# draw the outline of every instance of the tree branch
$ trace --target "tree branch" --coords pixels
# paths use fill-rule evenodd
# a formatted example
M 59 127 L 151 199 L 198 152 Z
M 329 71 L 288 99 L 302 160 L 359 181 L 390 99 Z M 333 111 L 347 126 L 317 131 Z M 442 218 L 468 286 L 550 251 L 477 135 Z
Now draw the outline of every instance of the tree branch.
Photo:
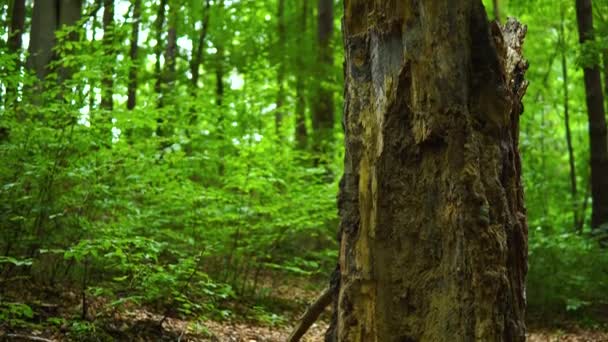
M 310 307 L 306 311 L 303 315 L 293 331 L 290 335 L 287 341 L 290 342 L 298 342 L 302 337 L 309 329 L 312 325 L 318 318 L 327 306 L 331 304 L 333 295 L 332 297 L 333 292 L 331 287 L 327 287 L 322 293 Z

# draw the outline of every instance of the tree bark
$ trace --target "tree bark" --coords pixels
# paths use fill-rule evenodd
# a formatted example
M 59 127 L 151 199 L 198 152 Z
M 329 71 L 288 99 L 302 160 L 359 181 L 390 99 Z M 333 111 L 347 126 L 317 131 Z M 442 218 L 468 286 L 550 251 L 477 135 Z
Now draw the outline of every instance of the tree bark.
M 604 103 L 601 80 L 600 69 L 598 65 L 588 65 L 584 67 L 584 76 L 589 127 L 591 175 L 592 201 L 592 211 L 591 228 L 597 228 L 603 224 L 608 222 L 608 176 L 608 137 L 604 107 Z M 594 40 L 593 15 L 591 0 L 576 0 L 576 9 L 579 37 L 579 43 L 584 44 Z
M 302 150 L 306 148 L 307 144 L 307 138 L 308 134 L 306 124 L 306 77 L 308 69 L 305 62 L 305 55 L 306 49 L 304 48 L 305 44 L 298 44 L 298 52 L 296 56 L 296 65 L 297 69 L 296 80 L 296 99 L 295 135 L 296 147 Z M 302 0 L 302 11 L 300 14 L 298 28 L 302 36 L 306 36 L 308 28 L 307 26 L 308 0 Z
M 114 0 L 104 0 L 104 5 L 103 22 L 102 22 L 104 33 L 102 40 L 102 44 L 104 49 L 104 53 L 112 58 L 112 61 L 109 67 L 109 72 L 105 73 L 102 80 L 102 87 L 101 108 L 110 111 L 113 109 L 113 78 L 114 69 L 113 65 L 114 61 L 114 45 L 113 41 L 114 33 Z
M 332 82 L 331 75 L 331 71 L 333 68 L 333 52 L 331 46 L 331 41 L 333 33 L 333 23 L 334 19 L 333 0 L 318 0 L 318 29 L 317 33 L 318 49 L 318 54 L 317 59 L 319 70 L 317 85 L 315 91 L 316 92 L 312 110 L 313 146 L 313 150 L 317 153 L 320 160 L 327 158 L 331 150 L 334 125 L 334 107 L 333 92 L 329 86 Z
M 133 12 L 132 19 L 133 19 L 131 36 L 130 49 L 129 56 L 130 54 L 131 65 L 129 68 L 128 90 L 127 109 L 132 110 L 135 108 L 137 101 L 138 72 L 138 45 L 141 14 L 141 0 L 134 0 L 133 7 Z
M 489 27 L 485 10 L 480 0 L 444 1 L 420 1 L 346 0 L 343 28 L 346 53 L 345 78 L 345 172 L 341 182 L 339 201 L 340 222 L 339 292 L 334 301 L 336 316 L 326 336 L 327 341 L 525 341 L 525 281 L 527 266 L 527 228 L 520 175 L 519 136 L 519 117 L 523 109 L 521 101 L 527 86 L 523 76 L 527 66 L 521 55 L 521 44 L 527 28 L 512 20 L 502 29 L 495 22 Z

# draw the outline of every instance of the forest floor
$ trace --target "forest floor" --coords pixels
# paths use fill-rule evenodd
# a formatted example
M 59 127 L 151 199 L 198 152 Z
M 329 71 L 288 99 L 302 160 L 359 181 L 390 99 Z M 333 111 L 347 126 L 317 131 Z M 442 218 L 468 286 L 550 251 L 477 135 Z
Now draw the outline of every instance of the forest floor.
M 159 322 L 163 321 L 163 315 L 142 307 L 132 307 L 96 321 L 97 331 L 89 331 L 87 337 L 73 337 L 74 329 L 69 327 L 68 317 L 73 317 L 82 309 L 78 305 L 77 296 L 59 296 L 61 303 L 54 303 L 46 298 L 47 304 L 32 305 L 36 312 L 36 316 L 43 316 L 46 309 L 47 314 L 66 318 L 58 324 L 43 323 L 31 328 L 9 329 L 0 316 L 0 341 L 36 341 L 40 342 L 63 341 L 184 341 L 243 342 L 278 342 L 285 341 L 291 332 L 293 324 L 309 303 L 315 300 L 320 292 L 318 285 L 308 284 L 304 281 L 292 281 L 283 285 L 275 286 L 267 300 L 272 311 L 265 311 L 267 319 L 236 319 L 240 315 L 235 314 L 233 320 L 216 321 L 212 320 L 194 320 L 167 317 L 160 328 Z M 577 342 L 608 341 L 608 330 L 598 330 L 583 328 L 575 323 L 563 323 L 546 327 L 533 322 L 528 342 Z M 301 341 L 309 342 L 323 341 L 323 336 L 328 326 L 329 308 L 313 326 Z M 106 304 L 102 298 L 90 303 L 92 312 Z M 230 303 L 236 313 L 252 304 L 243 303 Z M 70 306 L 60 304 L 70 302 Z

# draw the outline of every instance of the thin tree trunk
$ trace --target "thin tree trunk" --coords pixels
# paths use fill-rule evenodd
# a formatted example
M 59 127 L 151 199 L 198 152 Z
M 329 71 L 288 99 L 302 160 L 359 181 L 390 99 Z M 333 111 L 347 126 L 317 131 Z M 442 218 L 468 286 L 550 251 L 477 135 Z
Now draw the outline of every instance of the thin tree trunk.
M 137 102 L 138 70 L 138 45 L 141 16 L 141 0 L 134 0 L 133 7 L 133 13 L 132 17 L 133 21 L 133 25 L 131 35 L 130 50 L 129 54 L 130 56 L 131 64 L 129 68 L 129 72 L 127 109 L 132 111 L 135 107 Z
M 604 90 L 605 94 L 608 94 L 608 48 L 603 50 L 603 59 L 604 79 Z M 608 111 L 608 95 L 604 97 L 604 98 L 606 105 L 606 111 Z
M 58 5 L 57 0 L 35 0 L 33 7 L 29 49 L 29 54 L 27 62 L 27 67 L 35 72 L 39 80 L 44 80 L 51 71 L 50 64 L 54 55 L 53 48 L 55 45 L 55 31 L 58 25 L 59 17 Z
M 340 219 L 339 292 L 334 298 L 336 316 L 326 336 L 327 341 L 506 341 L 525 341 L 525 280 L 527 269 L 527 233 L 519 151 L 519 118 L 523 108 L 521 100 L 528 84 L 523 77 L 528 64 L 521 58 L 521 44 L 527 28 L 514 21 L 507 22 L 506 27 L 490 26 L 481 1 L 388 1 L 346 0 L 343 25 L 346 52 L 345 79 L 345 173 L 340 185 L 339 207 Z
M 575 161 L 572 143 L 569 109 L 569 80 L 567 58 L 566 53 L 567 49 L 564 25 L 565 17 L 564 8 L 562 7 L 561 13 L 560 36 L 562 70 L 563 86 L 563 93 L 564 119 L 566 134 L 566 139 L 568 151 L 570 172 L 571 198 L 573 212 L 574 228 L 578 233 L 579 219 L 578 215 L 579 211 L 576 172 Z
M 82 0 L 58 0 L 59 12 L 59 20 L 57 28 L 69 27 L 73 28 L 67 37 L 67 41 L 78 41 L 79 37 L 78 28 L 78 22 L 82 17 Z M 61 65 L 58 71 L 59 75 L 59 82 L 63 84 L 63 80 L 71 79 L 74 71 L 74 68 L 70 66 Z M 55 56 L 61 58 L 64 56 Z M 71 89 L 67 89 L 65 90 L 71 91 Z
M 110 111 L 113 109 L 113 87 L 114 69 L 113 65 L 114 61 L 114 18 L 114 0 L 104 0 L 103 25 L 104 34 L 102 39 L 102 43 L 105 54 L 111 57 L 112 61 L 108 71 L 104 75 L 102 79 L 102 87 L 101 108 Z
M 27 67 L 35 72 L 39 81 L 44 81 L 48 74 L 52 72 L 51 67 L 51 62 L 58 57 L 54 50 L 56 44 L 55 31 L 60 28 L 66 26 L 72 26 L 76 25 L 82 14 L 82 0 L 35 0 L 33 9 L 29 49 L 29 56 L 27 62 Z M 58 70 L 58 78 L 60 83 L 72 76 L 72 67 L 61 66 Z M 33 92 L 31 97 L 34 103 L 39 101 L 42 88 L 38 84 Z M 78 33 L 74 30 L 68 35 L 67 39 L 73 41 L 78 40 Z M 62 97 L 63 93 L 58 96 Z
M 8 43 L 8 49 L 11 53 L 18 54 L 22 48 L 22 37 L 25 25 L 25 0 L 14 0 L 11 10 Z M 6 85 L 6 101 L 16 101 L 17 85 L 15 84 Z M 21 69 L 21 62 L 19 62 L 18 69 Z
M 498 0 L 493 0 L 493 1 L 494 19 L 500 22 L 501 18 L 500 13 L 500 1 Z
M 200 33 L 197 45 L 196 52 L 193 56 L 190 66 L 192 76 L 191 80 L 192 86 L 192 95 L 194 96 L 198 87 L 198 83 L 200 75 L 200 67 L 203 61 L 203 53 L 207 35 L 210 17 L 210 1 L 206 0 L 205 2 L 203 19 L 202 23 L 202 27 Z
M 89 102 L 88 104 L 89 108 L 89 112 L 92 112 L 95 106 L 96 99 L 94 90 L 95 86 L 94 80 L 90 79 L 88 83 L 89 85 Z M 98 24 L 97 14 L 96 14 L 99 9 L 98 7 L 96 12 L 91 15 L 91 20 L 92 20 L 91 24 L 92 38 L 91 45 L 94 46 L 95 44 L 96 38 L 95 38 L 97 30 Z
M 219 176 L 223 176 L 225 172 L 225 150 L 224 146 L 225 136 L 223 107 L 224 89 L 224 51 L 222 46 L 217 46 L 217 57 L 215 74 L 216 78 L 216 103 L 218 114 L 218 121 L 217 125 L 218 135 L 218 139 L 220 140 L 219 155 L 218 172 Z M 223 1 L 221 1 L 221 6 L 223 6 Z
M 219 158 L 218 165 L 218 175 L 223 178 L 225 171 L 225 156 L 226 150 L 225 123 L 223 103 L 224 101 L 225 86 L 224 82 L 225 72 L 224 66 L 225 62 L 224 47 L 223 42 L 219 39 L 213 42 L 216 48 L 215 73 L 216 86 L 215 89 L 215 95 L 217 115 L 217 138 L 219 142 L 218 154 Z M 224 0 L 220 0 L 217 4 L 218 10 L 218 17 L 217 24 L 220 28 L 223 24 L 224 12 L 225 7 Z
M 297 69 L 296 78 L 296 96 L 297 100 L 296 104 L 295 131 L 295 139 L 297 148 L 302 150 L 306 148 L 307 144 L 307 136 L 308 136 L 306 124 L 306 77 L 308 73 L 308 69 L 305 62 L 305 51 L 306 53 L 305 44 L 298 44 L 298 52 L 296 56 L 296 65 Z M 299 18 L 299 26 L 298 26 L 301 36 L 306 37 L 308 28 L 307 26 L 308 0 L 302 0 L 302 11 Z
M 592 213 L 591 228 L 597 228 L 603 224 L 608 222 L 608 176 L 608 136 L 607 131 L 602 88 L 602 83 L 599 66 L 597 65 L 588 65 L 584 67 L 584 75 L 586 95 L 586 100 L 589 124 L 591 173 L 592 203 Z M 576 8 L 579 37 L 579 42 L 582 44 L 594 40 L 593 18 L 592 5 L 591 0 L 576 0 Z
M 170 88 L 176 80 L 176 65 L 177 43 L 177 34 L 178 14 L 180 9 L 179 2 L 175 1 L 170 3 L 169 18 L 169 23 L 167 39 L 167 44 L 164 56 L 165 61 L 165 65 L 163 79 L 163 85 Z
M 164 85 L 167 65 L 166 54 L 165 50 L 164 63 L 164 67 L 161 63 L 161 57 L 163 54 L 162 36 L 166 17 L 166 8 L 168 4 L 168 0 L 160 0 L 155 23 L 156 35 L 156 44 L 154 48 L 155 54 L 155 76 L 156 80 L 154 88 L 157 96 L 157 108 L 162 108 L 164 105 L 164 98 L 166 86 Z M 155 132 L 156 136 L 160 138 L 159 148 L 162 150 L 167 146 L 167 144 L 163 137 L 165 136 L 164 118 L 161 116 L 156 117 L 157 126 Z M 166 49 L 170 48 L 168 43 Z
M 176 63 L 177 41 L 177 18 L 179 9 L 179 3 L 176 1 L 169 1 L 169 15 L 167 35 L 167 43 L 164 55 L 164 69 L 162 70 L 159 88 L 160 92 L 159 93 L 157 105 L 158 108 L 163 108 L 166 103 L 168 90 L 172 88 L 175 82 L 176 76 Z M 170 145 L 169 141 L 167 140 L 172 130 L 169 120 L 161 116 L 157 117 L 157 126 L 156 135 L 162 138 L 160 146 L 162 150 Z
M 163 51 L 162 38 L 163 29 L 165 20 L 167 0 L 160 0 L 156 18 L 155 22 L 156 38 L 156 44 L 154 48 L 155 58 L 155 76 L 156 80 L 154 88 L 156 93 L 159 98 L 161 97 L 161 87 L 163 79 L 162 78 L 162 68 L 160 59 Z
M 277 30 L 278 34 L 278 46 L 276 50 L 277 51 L 278 61 L 277 81 L 278 89 L 276 102 L 275 119 L 275 127 L 276 133 L 279 138 L 282 138 L 281 128 L 284 114 L 285 90 L 284 85 L 285 72 L 286 66 L 285 67 L 286 41 L 285 14 L 285 0 L 278 0 L 278 9 L 277 14 L 278 26 Z
M 331 41 L 333 33 L 334 12 L 333 9 L 333 0 L 318 0 L 318 29 L 317 33 L 318 47 L 318 53 L 317 60 L 320 70 L 317 83 L 315 99 L 312 110 L 312 123 L 314 136 L 313 145 L 313 149 L 317 156 L 317 163 L 329 157 L 331 152 L 334 124 L 334 109 L 333 92 L 329 86 L 332 82 L 331 75 L 331 71 L 333 68 L 333 52 L 331 48 Z
M 191 83 L 190 92 L 192 99 L 196 98 L 198 91 L 198 86 L 200 75 L 200 70 L 203 60 L 203 54 L 207 36 L 210 18 L 210 1 L 206 0 L 205 2 L 202 25 L 195 52 L 190 63 L 190 71 L 192 76 Z M 189 125 L 195 125 L 198 120 L 197 110 L 193 104 L 190 110 L 190 114 Z M 187 146 L 187 150 L 191 152 L 191 146 Z

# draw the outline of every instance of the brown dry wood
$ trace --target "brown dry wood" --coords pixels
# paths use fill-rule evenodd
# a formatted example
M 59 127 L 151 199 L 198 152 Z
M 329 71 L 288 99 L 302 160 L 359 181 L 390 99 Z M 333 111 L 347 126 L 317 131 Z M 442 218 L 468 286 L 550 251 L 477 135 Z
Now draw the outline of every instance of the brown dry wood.
M 332 296 L 333 292 L 331 287 L 329 287 L 322 292 L 322 294 L 309 307 L 300 319 L 298 323 L 295 328 L 290 335 L 287 341 L 290 342 L 298 342 L 304 335 L 318 318 L 322 314 L 326 307 L 330 305 L 332 301 Z
M 3 336 L 10 339 L 16 339 L 33 341 L 44 342 L 54 342 L 55 340 L 40 337 L 27 335 L 15 334 L 10 333 Z

